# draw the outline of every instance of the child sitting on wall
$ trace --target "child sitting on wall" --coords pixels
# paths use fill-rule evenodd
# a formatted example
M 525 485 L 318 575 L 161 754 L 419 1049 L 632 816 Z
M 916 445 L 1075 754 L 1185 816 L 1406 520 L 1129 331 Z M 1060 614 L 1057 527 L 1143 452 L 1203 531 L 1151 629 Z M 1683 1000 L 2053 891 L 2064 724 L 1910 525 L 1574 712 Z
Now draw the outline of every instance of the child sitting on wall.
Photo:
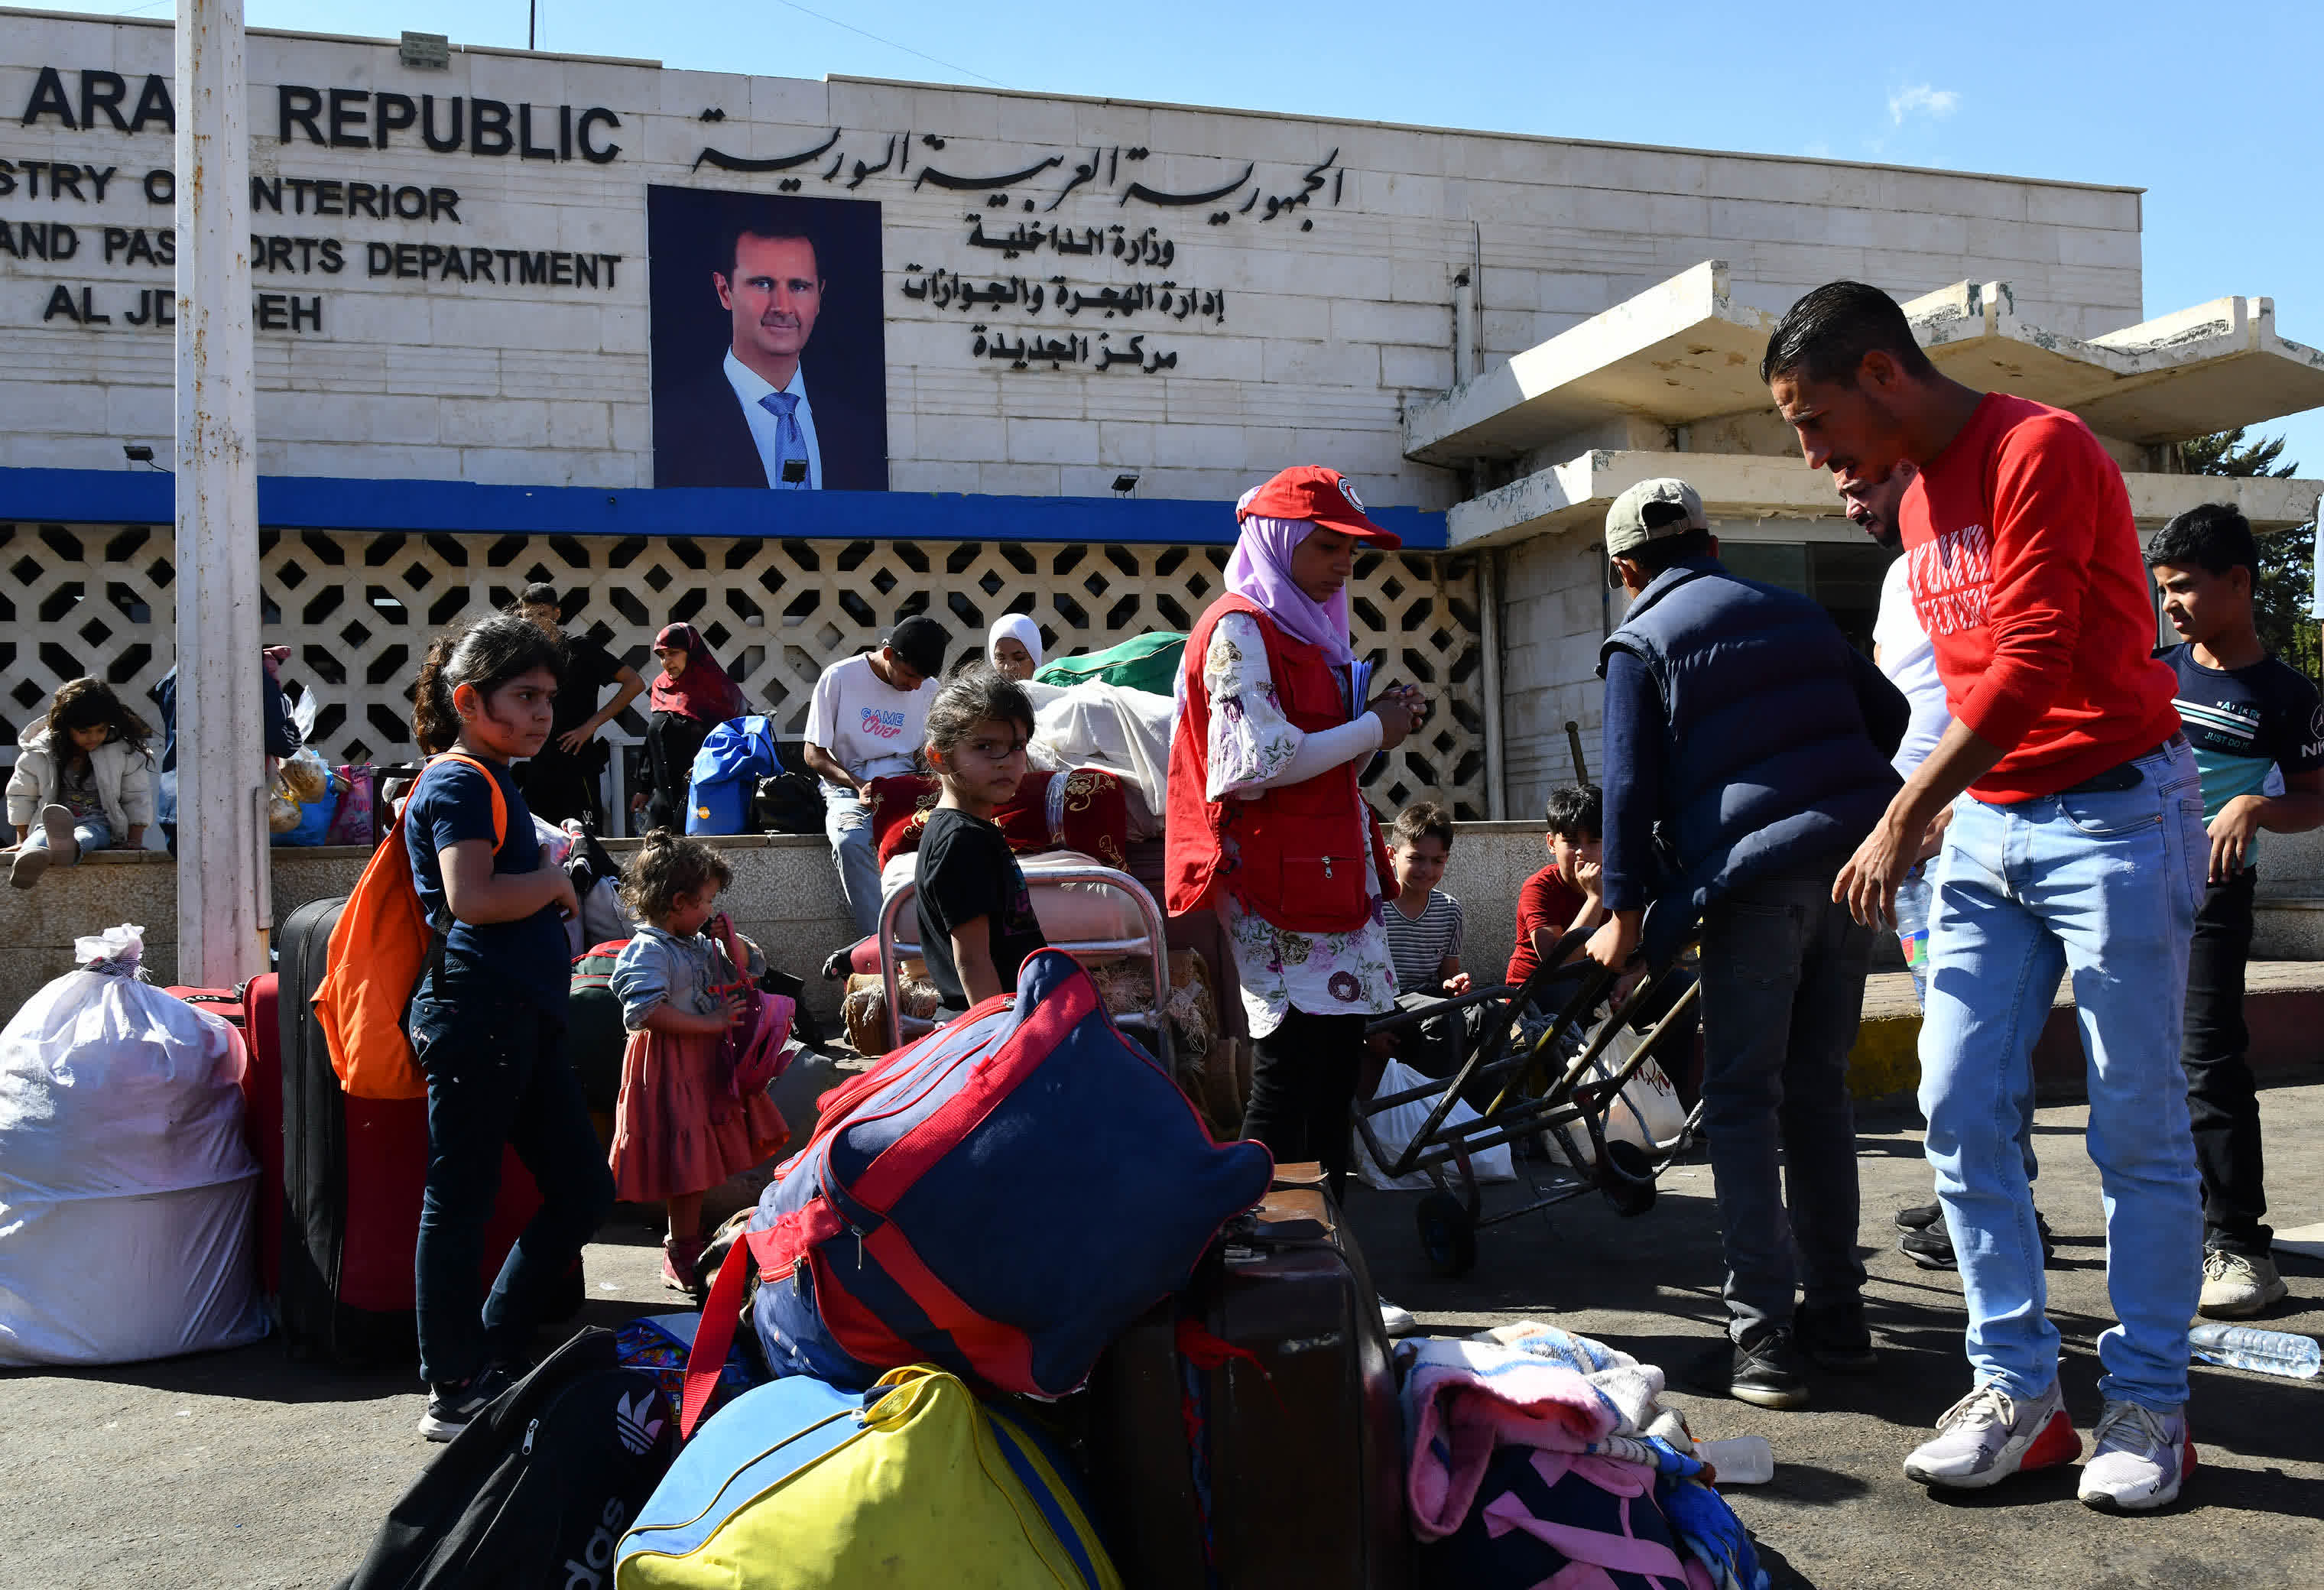
M 1554 790 L 1546 804 L 1545 841 L 1550 863 L 1532 876 L 1521 888 L 1517 907 L 1516 937 L 1505 980 L 1520 986 L 1540 967 L 1563 937 L 1575 930 L 1594 929 L 1607 918 L 1601 896 L 1602 796 L 1598 786 L 1576 785 Z M 1580 960 L 1582 941 L 1576 940 L 1560 965 Z
M 8 876 L 13 887 L 31 889 L 51 865 L 75 865 L 89 851 L 114 847 L 141 849 L 145 828 L 153 822 L 153 761 L 145 745 L 152 731 L 101 679 L 81 676 L 60 687 L 45 718 L 20 739 L 20 754 L 7 786 L 8 817 L 18 841 Z
M 1418 1009 L 1468 992 L 1471 982 L 1460 965 L 1465 921 L 1459 899 L 1435 887 L 1443 877 L 1453 833 L 1452 820 L 1441 804 L 1424 801 L 1402 810 L 1394 820 L 1389 837 L 1390 860 L 1399 892 L 1384 907 L 1384 921 L 1400 1008 Z M 1446 1075 L 1458 1062 L 1461 1024 L 1450 1016 L 1378 1036 L 1371 1045 L 1376 1055 L 1397 1053 L 1434 1075 Z

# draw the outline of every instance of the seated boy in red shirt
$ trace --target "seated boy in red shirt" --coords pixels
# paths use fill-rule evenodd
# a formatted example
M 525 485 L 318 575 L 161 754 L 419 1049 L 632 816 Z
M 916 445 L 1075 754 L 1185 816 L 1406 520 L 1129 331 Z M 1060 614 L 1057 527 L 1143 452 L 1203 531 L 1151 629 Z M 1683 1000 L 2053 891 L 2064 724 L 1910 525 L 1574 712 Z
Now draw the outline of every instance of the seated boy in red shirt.
M 1515 942 L 1505 981 L 1521 986 L 1568 933 L 1577 929 L 1593 930 L 1606 919 L 1600 882 L 1602 835 L 1602 796 L 1598 786 L 1576 785 L 1555 789 L 1547 802 L 1545 845 L 1551 862 L 1522 885 L 1517 909 Z M 1582 941 L 1577 940 L 1561 963 L 1580 960 Z

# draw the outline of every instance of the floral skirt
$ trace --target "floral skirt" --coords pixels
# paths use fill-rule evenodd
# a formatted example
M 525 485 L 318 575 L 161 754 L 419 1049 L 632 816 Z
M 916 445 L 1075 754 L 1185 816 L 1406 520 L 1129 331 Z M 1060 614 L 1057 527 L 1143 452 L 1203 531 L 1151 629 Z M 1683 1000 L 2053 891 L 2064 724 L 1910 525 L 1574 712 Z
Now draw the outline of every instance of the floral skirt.
M 788 1127 L 776 1106 L 762 1089 L 739 1104 L 725 1094 L 720 1075 L 717 1036 L 632 1033 L 625 1050 L 611 1163 L 618 1199 L 640 1203 L 704 1192 L 766 1160 L 788 1140 Z

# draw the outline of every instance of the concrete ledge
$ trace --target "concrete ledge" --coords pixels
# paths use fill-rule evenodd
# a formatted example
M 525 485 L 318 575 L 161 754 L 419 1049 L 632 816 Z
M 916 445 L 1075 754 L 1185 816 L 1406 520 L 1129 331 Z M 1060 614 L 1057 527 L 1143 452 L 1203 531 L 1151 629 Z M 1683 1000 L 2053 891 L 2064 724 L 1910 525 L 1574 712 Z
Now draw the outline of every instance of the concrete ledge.
M 2252 1069 L 2262 1084 L 2313 1077 L 2324 1057 L 2316 1035 L 2324 1030 L 2324 965 L 2312 961 L 2253 960 L 2247 970 L 2246 1009 Z M 1860 1103 L 1913 1101 L 1920 1078 L 1918 1043 L 1922 1023 L 1907 973 L 1877 973 L 1868 980 L 1862 1026 L 1849 1062 L 1850 1095 Z M 2081 1099 L 2087 1096 L 2086 1067 L 2070 988 L 2062 986 L 2033 1055 L 2037 1096 L 2044 1103 Z
M 1641 480 L 1675 474 L 1695 487 L 1711 518 L 1763 518 L 1791 521 L 1831 518 L 1835 501 L 1827 474 L 1807 470 L 1796 456 L 1594 449 L 1457 504 L 1447 512 L 1448 544 L 1456 551 L 1583 529 L 1595 536 L 1615 495 Z M 2232 501 L 2243 510 L 2256 531 L 2272 532 L 2307 523 L 2316 509 L 2324 483 L 2310 480 L 2218 477 L 2127 473 L 2123 476 L 2135 517 L 2143 523 L 2158 523 L 2204 502 Z

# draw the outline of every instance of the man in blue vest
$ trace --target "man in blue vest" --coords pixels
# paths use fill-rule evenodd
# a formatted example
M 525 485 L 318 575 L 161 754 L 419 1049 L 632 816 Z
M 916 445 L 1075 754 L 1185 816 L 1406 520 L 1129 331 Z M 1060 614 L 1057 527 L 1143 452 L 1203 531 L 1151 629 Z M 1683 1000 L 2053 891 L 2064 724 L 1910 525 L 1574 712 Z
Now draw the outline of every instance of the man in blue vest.
M 1593 961 L 1618 968 L 1640 947 L 1658 965 L 1701 919 L 1704 1126 L 1721 1219 L 1732 1355 L 1731 1395 L 1763 1407 L 1794 1409 L 1807 1402 L 1806 1364 L 1857 1374 L 1877 1366 L 1860 1295 L 1866 1274 L 1856 1246 L 1859 1194 L 1846 1063 L 1857 1034 L 1873 935 L 1831 899 L 1833 877 L 1900 787 L 1890 762 L 1910 719 L 1906 701 L 1811 599 L 1732 575 L 1720 561 L 1697 492 L 1683 481 L 1662 477 L 1629 487 L 1609 509 L 1605 539 L 1613 577 L 1632 598 L 1627 618 L 1600 650 L 1606 682 L 1603 899 L 1611 914 L 1586 947 Z

